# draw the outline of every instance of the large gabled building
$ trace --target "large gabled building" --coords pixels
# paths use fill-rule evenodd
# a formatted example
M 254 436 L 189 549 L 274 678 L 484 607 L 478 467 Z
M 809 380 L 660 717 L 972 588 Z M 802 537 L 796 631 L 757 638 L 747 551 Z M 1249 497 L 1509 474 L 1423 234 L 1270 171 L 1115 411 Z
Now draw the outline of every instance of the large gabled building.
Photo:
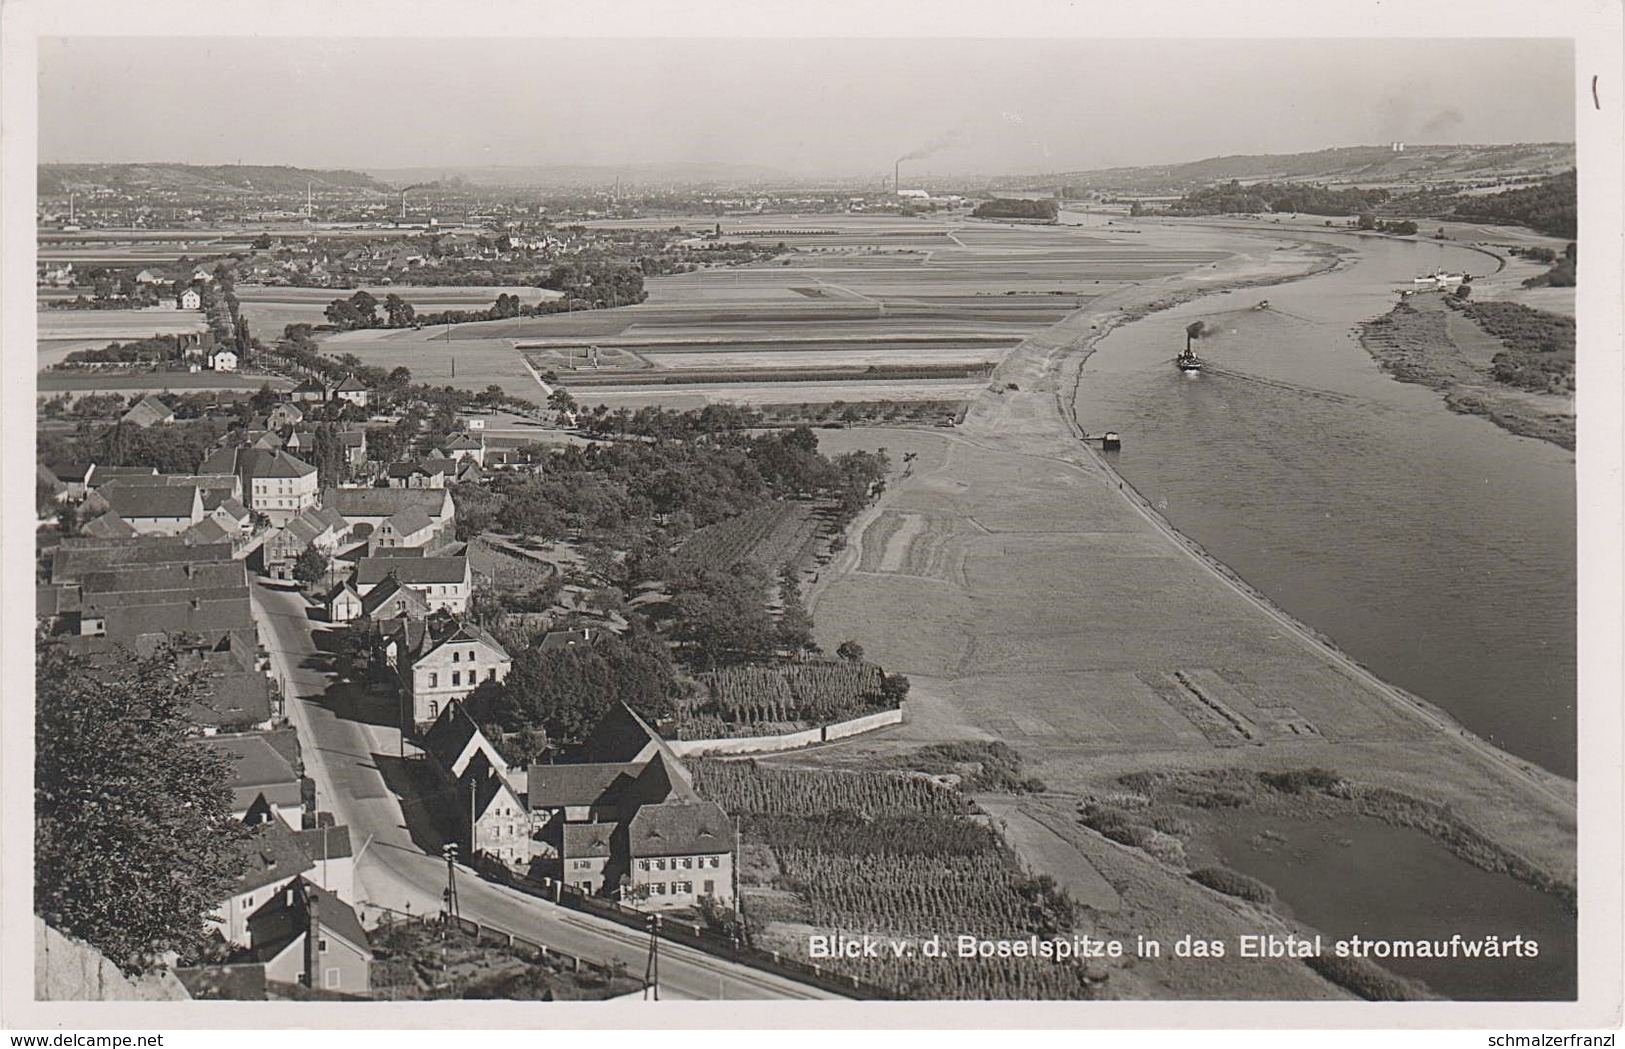
M 241 479 L 248 509 L 266 517 L 274 527 L 284 527 L 291 519 L 318 504 L 319 486 L 316 468 L 277 448 L 273 450 L 259 447 L 230 446 L 214 451 L 202 464 L 198 473 L 236 475 Z
M 577 763 L 533 766 L 528 770 L 526 801 L 546 843 L 555 850 L 554 869 L 559 879 L 585 892 L 616 897 L 636 906 L 659 909 L 693 906 L 706 896 L 722 906 L 732 902 L 736 847 L 731 821 L 721 807 L 697 795 L 689 772 L 663 738 L 631 709 L 620 703 L 600 723 L 580 753 L 589 760 Z

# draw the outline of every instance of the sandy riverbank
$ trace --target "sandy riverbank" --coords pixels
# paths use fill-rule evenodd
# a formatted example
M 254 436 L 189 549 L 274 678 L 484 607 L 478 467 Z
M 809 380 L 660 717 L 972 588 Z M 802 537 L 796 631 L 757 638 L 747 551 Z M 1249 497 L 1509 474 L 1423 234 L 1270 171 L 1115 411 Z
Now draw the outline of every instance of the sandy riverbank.
M 895 461 L 913 451 L 912 469 L 855 528 L 850 548 L 812 597 L 821 643 L 859 637 L 872 657 L 914 681 L 908 724 L 876 737 L 786 760 L 860 766 L 877 754 L 955 738 L 998 738 L 1015 745 L 1051 789 L 1041 802 L 1053 822 L 1089 798 L 1120 791 L 1122 777 L 1137 773 L 1241 769 L 1261 773 L 1316 765 L 1439 808 L 1550 886 L 1575 884 L 1575 785 L 1491 747 L 1430 706 L 1385 684 L 1283 613 L 1169 526 L 1079 439 L 1070 408 L 1081 364 L 1107 330 L 1199 295 L 1296 279 L 1333 264 L 1331 249 L 1270 230 L 1230 259 L 1192 273 L 1117 290 L 1012 351 L 957 432 L 847 431 L 821 436 L 830 451 L 886 445 Z M 1234 923 L 1238 903 L 1192 887 L 1177 871 L 1085 831 L 1069 837 L 1078 857 L 1116 887 L 1124 903 L 1098 923 L 1120 928 Z M 1253 996 L 1266 969 L 1224 976 L 1170 963 L 1142 964 L 1117 983 L 1126 996 Z M 1182 241 L 1203 234 L 1175 229 Z
M 1421 384 L 1443 393 L 1447 407 L 1458 413 L 1483 416 L 1510 433 L 1545 440 L 1571 451 L 1575 449 L 1576 424 L 1573 397 L 1521 390 L 1496 381 L 1489 371 L 1494 355 L 1502 349 L 1500 342 L 1481 330 L 1469 317 L 1448 307 L 1442 293 L 1418 292 L 1399 302 L 1389 314 L 1360 325 L 1359 342 L 1383 369 L 1401 381 Z

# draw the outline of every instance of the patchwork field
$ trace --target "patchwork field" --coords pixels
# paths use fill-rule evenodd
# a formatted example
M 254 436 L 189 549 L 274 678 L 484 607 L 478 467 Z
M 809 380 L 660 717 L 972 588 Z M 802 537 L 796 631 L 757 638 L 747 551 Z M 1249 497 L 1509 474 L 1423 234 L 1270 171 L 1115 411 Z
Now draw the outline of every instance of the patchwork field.
M 523 287 L 440 287 L 403 285 L 369 286 L 362 289 L 308 288 L 243 285 L 236 289 L 242 312 L 248 319 L 255 333 L 263 340 L 280 336 L 286 325 L 300 323 L 318 325 L 327 323 L 323 311 L 335 299 L 353 295 L 356 290 L 365 290 L 381 301 L 389 294 L 399 295 L 419 313 L 487 308 L 502 294 L 516 295 L 527 304 L 558 297 L 560 293 L 546 289 Z
M 171 310 L 80 310 L 50 309 L 37 312 L 37 337 L 38 367 L 47 368 L 63 360 L 69 353 L 82 349 L 101 348 L 112 342 L 127 342 L 160 335 L 204 331 L 207 322 L 202 312 Z
M 710 269 L 650 279 L 645 304 L 617 309 L 386 333 L 349 333 L 328 339 L 329 349 L 385 366 L 407 365 L 418 379 L 479 389 L 494 383 L 518 396 L 539 399 L 538 373 L 553 372 L 584 404 L 689 407 L 722 401 L 752 404 L 964 400 L 986 387 L 983 373 L 1029 336 L 1058 322 L 1116 286 L 1170 276 L 1225 259 L 1229 252 L 1178 238 L 1152 247 L 1106 228 L 1008 227 L 949 219 L 845 216 L 781 217 L 732 218 L 721 222 L 724 240 L 784 243 L 790 253 L 758 266 Z M 669 219 L 605 225 L 672 227 Z M 696 233 L 713 229 L 708 221 L 691 223 Z

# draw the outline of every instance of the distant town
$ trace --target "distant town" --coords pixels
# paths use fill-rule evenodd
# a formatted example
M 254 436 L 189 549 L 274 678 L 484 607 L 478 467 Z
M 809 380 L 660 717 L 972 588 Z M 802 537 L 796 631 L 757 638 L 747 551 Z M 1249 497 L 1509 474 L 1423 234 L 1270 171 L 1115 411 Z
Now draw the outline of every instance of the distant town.
M 1442 391 L 1440 410 L 1573 448 L 1575 241 L 1573 146 L 1411 147 L 1390 143 L 1321 153 L 1001 180 L 923 176 L 900 163 L 885 176 L 814 183 L 631 178 L 536 186 L 454 175 L 407 180 L 290 168 L 42 164 L 38 178 L 36 897 L 38 997 L 320 1001 L 674 998 L 1427 998 L 1453 995 L 1452 974 L 1329 958 L 1268 958 L 1242 976 L 1170 959 L 854 958 L 809 953 L 809 937 L 1166 935 L 1185 917 L 1216 930 L 1298 929 L 1262 870 L 1231 869 L 1221 842 L 1226 811 L 1421 829 L 1440 859 L 1563 912 L 1574 905 L 1572 835 L 1519 840 L 1531 812 L 1573 835 L 1569 770 L 1507 754 L 1441 721 L 1180 546 L 1156 508 L 1111 471 L 1123 423 L 1078 416 L 1079 371 L 1099 340 L 1224 293 L 1236 300 L 1202 320 L 1180 312 L 1155 360 L 1163 382 L 1179 345 L 1219 383 L 1226 357 L 1301 320 L 1271 290 L 1335 271 L 1344 254 L 1414 249 L 1418 273 L 1372 286 L 1393 312 L 1362 320 L 1361 343 L 1391 376 Z M 1426 792 L 1412 772 L 1419 753 L 1437 775 Z

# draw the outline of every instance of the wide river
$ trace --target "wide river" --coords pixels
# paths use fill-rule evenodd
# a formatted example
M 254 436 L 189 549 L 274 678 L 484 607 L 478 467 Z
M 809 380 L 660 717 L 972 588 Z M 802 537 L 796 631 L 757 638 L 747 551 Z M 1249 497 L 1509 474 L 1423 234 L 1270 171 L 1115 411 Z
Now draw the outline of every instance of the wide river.
M 1353 325 L 1387 312 L 1400 285 L 1439 266 L 1483 274 L 1495 268 L 1493 259 L 1465 248 L 1370 238 L 1359 242 L 1356 262 L 1332 272 L 1281 286 L 1213 295 L 1122 327 L 1104 338 L 1082 368 L 1077 419 L 1091 433 L 1115 428 L 1124 438 L 1113 464 L 1177 527 L 1291 614 L 1321 632 L 1381 677 L 1443 708 L 1478 736 L 1570 778 L 1576 770 L 1576 577 L 1574 456 L 1550 443 L 1511 435 L 1483 419 L 1451 413 L 1435 391 L 1387 378 L 1355 340 Z M 1196 347 L 1212 368 L 1187 378 L 1171 364 L 1196 319 L 1209 329 Z

